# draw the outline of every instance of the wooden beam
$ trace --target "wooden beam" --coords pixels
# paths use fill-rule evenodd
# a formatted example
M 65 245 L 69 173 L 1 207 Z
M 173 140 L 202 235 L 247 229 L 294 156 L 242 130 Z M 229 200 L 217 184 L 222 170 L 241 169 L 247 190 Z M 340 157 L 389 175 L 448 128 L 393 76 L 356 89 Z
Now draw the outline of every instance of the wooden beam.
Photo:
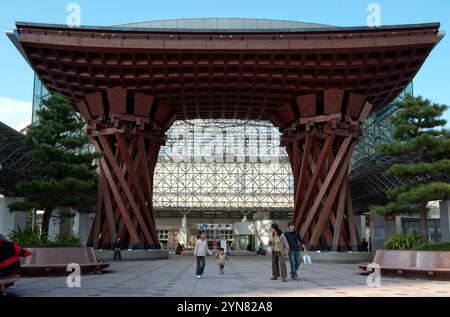
M 358 119 L 359 122 L 362 123 L 364 122 L 367 117 L 370 113 L 373 107 L 373 105 L 368 102 L 367 101 L 364 105 L 364 106 Z
M 87 121 L 91 120 L 92 118 L 90 114 L 87 106 L 84 100 L 82 100 L 77 103 L 77 108 L 84 119 Z
M 325 89 L 324 92 L 324 111 L 325 115 L 339 113 L 341 112 L 342 105 L 344 94 L 344 90 L 335 88 L 331 88 L 329 89 Z
M 99 141 L 102 146 L 113 172 L 119 182 L 115 186 L 120 185 L 124 193 L 126 198 L 126 202 L 129 203 L 134 215 L 137 219 L 140 226 L 148 243 L 152 245 L 152 239 L 145 222 L 131 192 L 123 175 L 120 171 L 119 165 L 117 163 L 111 150 L 109 145 L 104 136 L 99 136 Z M 127 155 L 127 153 L 122 153 L 122 155 Z
M 96 211 L 93 224 L 88 241 L 90 241 L 91 242 L 93 247 L 96 248 L 98 247 L 99 241 L 100 228 L 100 224 L 102 217 L 103 195 L 102 189 L 101 189 L 99 185 L 98 190 L 98 198 L 96 207 Z
M 127 92 L 125 89 L 121 88 L 107 88 L 107 93 L 109 105 L 109 109 L 110 113 L 119 114 L 126 114 L 127 110 L 126 107 Z
M 310 124 L 322 122 L 328 122 L 334 120 L 341 120 L 342 116 L 342 114 L 340 113 L 335 113 L 333 114 L 321 115 L 313 117 L 303 117 L 299 119 L 299 123 L 304 125 L 306 124 Z
M 344 210 L 346 206 L 347 188 L 347 182 L 348 180 L 346 176 L 347 181 L 344 180 L 340 190 L 338 207 L 337 210 L 336 221 L 334 227 L 334 232 L 332 246 L 332 251 L 338 251 L 339 238 L 341 237 L 341 229 L 344 218 Z
M 160 102 L 159 103 L 153 116 L 153 119 L 159 124 L 163 124 L 167 121 L 169 116 L 170 116 L 170 107 L 164 103 Z
M 322 148 L 322 150 L 316 165 L 316 168 L 314 169 L 314 173 L 309 182 L 307 187 L 306 192 L 300 206 L 298 214 L 298 219 L 296 223 L 296 227 L 298 227 L 300 220 L 304 213 L 306 209 L 307 205 L 316 189 L 316 186 L 324 164 L 326 160 L 327 154 L 331 149 L 331 147 L 334 141 L 335 135 L 333 134 L 328 136 Z
M 299 112 L 301 117 L 315 117 L 316 115 L 316 95 L 314 92 L 313 94 L 309 94 L 296 97 L 297 105 Z
M 141 208 L 144 212 L 144 216 L 147 221 L 148 228 L 154 227 L 156 224 L 152 220 L 152 219 L 148 217 L 149 211 L 147 207 L 153 202 L 146 200 L 143 193 L 141 190 L 141 185 L 136 174 L 134 165 L 135 165 L 131 158 L 127 147 L 125 143 L 124 136 L 118 133 L 116 135 L 117 144 L 120 151 L 124 160 L 127 171 L 128 177 L 132 184 L 134 188 L 134 192 L 137 194 Z M 154 238 L 152 236 L 150 244 L 155 244 Z M 139 152 L 142 149 L 138 149 Z
M 318 194 L 315 198 L 314 203 L 312 207 L 309 212 L 308 216 L 303 224 L 301 228 L 301 234 L 304 235 L 321 203 L 322 199 L 325 194 L 335 175 L 339 167 L 341 162 L 346 156 L 348 148 L 352 140 L 352 137 L 347 137 L 341 146 L 328 174 Z
M 319 216 L 319 220 L 315 228 L 310 240 L 310 245 L 316 245 L 325 222 L 328 218 L 331 207 L 334 202 L 337 193 L 342 185 L 343 177 L 348 174 L 348 169 L 349 165 L 352 155 L 353 150 L 356 144 L 356 141 L 351 145 L 350 150 L 346 154 L 345 158 L 342 162 L 338 175 L 331 188 L 326 201 Z
M 105 177 L 101 177 L 99 181 L 101 187 L 103 192 L 102 196 L 104 200 L 104 209 L 106 217 L 107 222 L 110 229 L 111 235 L 111 241 L 114 243 L 117 237 L 116 227 L 116 223 L 114 218 L 112 206 L 112 200 L 110 194 L 110 192 L 108 186 L 107 181 Z
M 346 112 L 352 119 L 356 120 L 359 118 L 359 114 L 360 115 L 366 100 L 366 97 L 363 95 L 352 93 L 350 93 L 349 100 L 347 106 Z
M 152 221 L 155 225 L 150 228 L 151 232 L 155 237 L 155 243 L 158 243 L 158 238 L 156 229 L 156 225 L 153 210 L 152 199 L 153 195 L 153 191 L 151 179 L 153 179 L 153 172 L 150 177 L 148 166 L 146 163 L 146 157 L 150 156 L 147 152 L 143 135 L 139 135 L 137 139 L 139 150 L 138 155 L 140 158 L 139 162 L 140 160 L 143 181 L 143 185 L 145 193 L 146 193 L 147 199 L 150 203 L 149 204 L 149 211 Z
M 311 150 L 311 146 L 313 142 L 313 135 L 309 134 L 306 139 L 304 147 L 303 152 L 299 174 L 297 180 L 296 188 L 297 198 L 294 203 L 299 202 L 298 197 L 302 192 L 303 194 L 303 190 L 306 185 L 306 181 L 305 176 L 306 178 L 307 164 L 308 166 L 307 157 L 308 156 Z
M 107 164 L 104 157 L 100 157 L 98 160 L 101 170 L 104 174 L 107 180 L 115 201 L 118 206 L 119 210 L 124 221 L 129 234 L 133 244 L 138 246 L 139 242 L 139 239 L 136 231 L 132 224 L 132 220 L 125 207 L 124 203 L 114 180 Z M 97 141 L 93 140 L 92 142 L 98 152 L 102 151 L 102 149 Z M 110 152 L 108 156 L 113 155 Z
M 148 117 L 150 114 L 153 105 L 154 99 L 153 95 L 144 94 L 136 92 L 135 94 L 134 107 L 134 114 L 138 116 Z
M 347 216 L 348 226 L 350 234 L 350 239 L 352 251 L 358 251 L 358 239 L 356 235 L 356 226 L 354 222 L 353 215 L 353 211 L 351 197 L 350 189 L 351 188 L 347 187 L 346 198 L 347 212 Z
M 295 141 L 291 144 L 290 149 L 291 147 L 292 151 L 291 164 L 293 172 L 294 184 L 297 184 L 299 178 L 300 164 L 300 158 L 302 155 L 302 151 L 300 146 L 299 148 L 299 142 Z M 297 188 L 298 187 L 294 186 L 294 201 L 296 199 L 296 195 L 295 194 L 297 192 Z
M 285 122 L 283 122 L 283 121 L 277 112 L 273 112 L 270 118 L 270 120 L 274 125 L 275 126 L 279 128 L 279 129 L 283 129 L 287 127 L 289 125 Z
M 295 121 L 296 119 L 295 113 L 294 112 L 292 108 L 290 103 L 284 103 L 286 104 L 282 104 L 277 110 L 278 113 L 281 120 L 287 124 L 289 124 Z
M 144 123 L 149 123 L 152 121 L 147 117 L 139 117 L 135 115 L 127 114 L 116 113 L 111 116 L 114 119 L 119 119 L 125 121 L 135 122 L 136 124 L 141 125 Z M 118 124 L 120 124 L 119 121 Z
M 86 102 L 91 114 L 94 118 L 102 116 L 104 113 L 104 109 L 103 105 L 102 96 L 100 92 L 93 92 L 95 93 L 90 93 L 85 95 Z
M 169 115 L 165 122 L 164 123 L 164 129 L 169 129 L 172 125 L 177 119 L 177 116 L 175 111 L 172 111 Z
M 126 227 L 132 241 L 133 245 L 139 245 L 139 239 L 137 234 L 132 224 L 132 221 L 125 207 L 120 194 L 116 186 L 113 178 L 104 159 L 100 157 L 99 164 L 102 172 L 104 173 L 114 197 L 120 211 Z

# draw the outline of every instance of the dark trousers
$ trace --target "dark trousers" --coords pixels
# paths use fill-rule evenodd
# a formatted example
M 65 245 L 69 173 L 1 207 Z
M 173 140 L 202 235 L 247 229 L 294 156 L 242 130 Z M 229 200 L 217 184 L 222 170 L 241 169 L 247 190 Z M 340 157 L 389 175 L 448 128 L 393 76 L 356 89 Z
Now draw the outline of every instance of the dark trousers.
M 197 262 L 196 275 L 202 275 L 204 273 L 205 263 L 205 256 L 197 256 Z
M 287 271 L 286 266 L 285 259 L 281 253 L 282 252 L 274 251 L 272 254 L 272 267 L 273 277 L 277 277 L 281 275 L 282 279 L 287 277 Z
M 0 277 L 6 277 L 15 275 L 19 275 L 20 271 L 20 261 L 17 261 L 6 267 L 2 268 L 0 268 Z
M 121 254 L 121 252 L 116 250 L 115 250 L 113 259 L 116 260 L 117 257 L 120 261 L 122 259 Z
M 289 251 L 289 256 L 291 271 L 291 276 L 294 277 L 296 276 L 298 269 L 300 265 L 300 251 Z

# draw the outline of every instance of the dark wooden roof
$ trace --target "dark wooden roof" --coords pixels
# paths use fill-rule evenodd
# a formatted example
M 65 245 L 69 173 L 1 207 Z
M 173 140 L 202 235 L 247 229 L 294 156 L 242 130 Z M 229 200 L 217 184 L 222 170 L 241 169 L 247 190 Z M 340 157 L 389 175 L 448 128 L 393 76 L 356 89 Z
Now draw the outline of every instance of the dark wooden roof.
M 384 106 L 398 96 L 411 81 L 437 42 L 439 29 L 438 23 L 370 28 L 366 27 L 346 28 L 321 28 L 293 30 L 220 31 L 168 30 L 92 27 L 73 28 L 57 25 L 17 23 L 16 35 L 22 49 L 33 68 L 50 91 L 65 94 L 76 104 L 88 94 L 110 88 L 125 88 L 130 91 L 152 95 L 156 104 L 161 102 L 169 106 L 178 119 L 209 118 L 231 118 L 261 120 L 269 120 L 274 110 L 285 104 L 292 105 L 297 116 L 301 116 L 303 106 L 298 104 L 299 96 L 314 93 L 322 94 L 324 89 L 336 88 L 345 90 L 345 99 L 352 93 L 363 95 L 374 105 L 374 109 Z M 316 113 L 323 111 L 319 101 Z

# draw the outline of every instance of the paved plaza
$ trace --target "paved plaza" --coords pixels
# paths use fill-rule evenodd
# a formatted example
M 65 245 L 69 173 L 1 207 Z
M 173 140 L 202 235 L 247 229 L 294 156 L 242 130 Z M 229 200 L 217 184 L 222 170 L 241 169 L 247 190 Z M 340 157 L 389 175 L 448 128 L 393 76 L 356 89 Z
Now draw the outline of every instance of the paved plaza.
M 16 287 L 7 291 L 9 297 L 33 296 L 123 296 L 127 297 L 142 296 L 166 296 L 187 297 L 210 296 L 244 296 L 255 297 L 278 296 L 308 296 L 312 297 L 329 296 L 450 296 L 450 282 L 382 277 L 380 288 L 371 288 L 366 285 L 366 276 L 362 275 L 355 264 L 317 263 L 310 265 L 302 265 L 300 270 L 299 281 L 289 280 L 285 283 L 279 281 L 271 281 L 271 257 L 230 257 L 230 261 L 226 263 L 224 275 L 219 275 L 217 261 L 212 257 L 207 257 L 204 279 L 197 280 L 195 276 L 195 261 L 193 257 L 171 255 L 170 260 L 148 261 L 134 261 L 112 262 L 107 272 L 103 274 L 82 276 L 80 288 L 67 288 L 65 277 L 23 278 L 16 283 Z

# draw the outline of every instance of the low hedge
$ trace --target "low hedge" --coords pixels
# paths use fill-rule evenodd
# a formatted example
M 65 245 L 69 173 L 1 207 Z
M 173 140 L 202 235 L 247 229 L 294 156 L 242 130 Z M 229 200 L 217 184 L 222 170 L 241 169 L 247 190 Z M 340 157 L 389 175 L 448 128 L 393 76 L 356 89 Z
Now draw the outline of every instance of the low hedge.
M 55 236 L 53 240 L 46 239 L 42 236 L 37 227 L 34 231 L 30 228 L 23 230 L 19 227 L 18 229 L 11 231 L 8 236 L 11 241 L 15 241 L 22 247 L 34 248 L 57 247 L 81 247 L 81 243 L 79 237 L 73 235 L 63 234 L 59 234 Z
M 410 250 L 421 245 L 421 238 L 415 235 L 411 234 L 391 234 L 385 242 L 385 248 L 388 250 Z
M 423 244 L 417 247 L 413 248 L 413 250 L 424 251 L 450 251 L 450 242 L 445 242 L 447 243 L 437 243 L 435 244 L 431 243 L 427 244 Z

